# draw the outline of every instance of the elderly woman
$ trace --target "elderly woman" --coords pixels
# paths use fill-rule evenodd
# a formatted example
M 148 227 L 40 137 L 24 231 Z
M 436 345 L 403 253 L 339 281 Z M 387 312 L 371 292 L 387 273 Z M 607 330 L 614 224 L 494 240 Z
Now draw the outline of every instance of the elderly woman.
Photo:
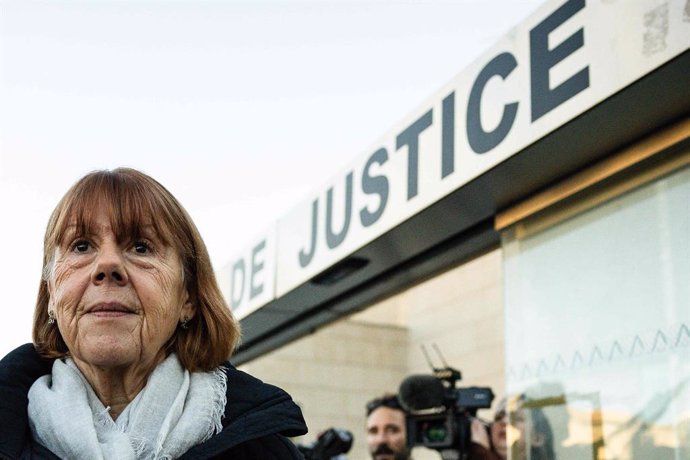
M 226 361 L 237 344 L 240 329 L 221 296 L 204 244 L 193 222 L 175 198 L 154 179 L 133 169 L 91 172 L 76 183 L 59 202 L 50 219 L 45 236 L 43 270 L 34 317 L 33 344 L 23 345 L 0 361 L 0 458 L 131 459 L 280 459 L 303 458 L 286 436 L 302 435 L 307 431 L 300 410 L 285 392 L 236 370 Z

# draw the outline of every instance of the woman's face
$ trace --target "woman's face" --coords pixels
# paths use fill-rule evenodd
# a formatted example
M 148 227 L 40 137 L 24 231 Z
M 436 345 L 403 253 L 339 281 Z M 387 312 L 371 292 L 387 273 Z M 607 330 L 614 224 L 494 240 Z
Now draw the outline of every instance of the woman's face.
M 49 309 L 54 310 L 60 332 L 71 354 L 76 360 L 100 367 L 118 367 L 136 365 L 154 365 L 165 356 L 163 348 L 181 320 L 192 317 L 194 313 L 184 282 L 183 269 L 180 256 L 174 248 L 164 245 L 151 226 L 144 226 L 139 236 L 118 241 L 105 211 L 99 211 L 95 216 L 92 234 L 78 235 L 74 226 L 56 250 L 48 284 L 50 296 Z

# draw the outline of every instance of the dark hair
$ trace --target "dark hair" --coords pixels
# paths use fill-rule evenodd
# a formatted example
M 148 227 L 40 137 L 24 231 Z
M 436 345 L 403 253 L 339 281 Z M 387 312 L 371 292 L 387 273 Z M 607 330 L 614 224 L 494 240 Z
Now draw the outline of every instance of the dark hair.
M 130 168 L 119 168 L 114 170 L 94 171 L 83 177 L 73 185 L 57 205 L 49 220 L 44 239 L 43 270 L 34 316 L 33 329 L 33 340 L 36 348 L 41 355 L 48 358 L 60 358 L 67 355 L 68 350 L 58 328 L 48 323 L 48 306 L 50 298 L 47 282 L 51 274 L 53 260 L 56 250 L 64 241 L 71 226 L 76 226 L 77 232 L 88 233 L 94 223 L 94 216 L 99 209 L 106 208 L 111 225 L 118 237 L 138 236 L 143 225 L 152 225 L 154 230 L 163 241 L 176 249 L 181 258 L 186 286 L 191 301 L 196 308 L 196 314 L 186 328 L 178 328 L 165 345 L 166 353 L 175 352 L 186 369 L 190 371 L 209 371 L 228 359 L 236 347 L 240 337 L 239 324 L 230 311 L 219 289 L 206 247 L 195 225 L 185 210 L 172 194 L 158 182 L 146 174 Z
M 531 419 L 533 430 L 537 432 L 543 439 L 539 446 L 532 446 L 531 451 L 531 459 L 536 460 L 553 460 L 556 458 L 554 450 L 554 438 L 551 426 L 543 410 L 539 408 L 533 408 L 528 410 Z
M 402 411 L 404 412 L 404 410 L 400 403 L 398 397 L 394 394 L 388 393 L 380 397 L 374 399 L 366 403 L 366 413 L 367 417 L 374 411 L 380 407 L 385 407 Z
M 519 414 L 523 417 L 529 417 L 529 424 L 532 431 L 540 437 L 540 442 L 536 445 L 529 443 L 530 452 L 528 458 L 535 460 L 555 460 L 554 439 L 553 431 L 550 423 L 542 408 L 541 400 L 532 400 L 524 394 L 520 394 L 517 399 L 516 410 L 510 414 L 512 419 Z M 532 437 L 532 433 L 526 434 L 528 440 Z

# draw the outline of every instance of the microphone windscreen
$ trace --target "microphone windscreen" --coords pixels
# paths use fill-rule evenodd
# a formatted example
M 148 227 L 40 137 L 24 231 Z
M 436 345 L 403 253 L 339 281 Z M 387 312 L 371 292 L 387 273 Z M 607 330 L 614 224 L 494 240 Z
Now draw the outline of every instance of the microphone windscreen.
M 431 375 L 411 375 L 402 382 L 399 389 L 399 398 L 402 405 L 407 411 L 416 411 L 440 407 L 444 404 L 445 388 L 442 381 Z

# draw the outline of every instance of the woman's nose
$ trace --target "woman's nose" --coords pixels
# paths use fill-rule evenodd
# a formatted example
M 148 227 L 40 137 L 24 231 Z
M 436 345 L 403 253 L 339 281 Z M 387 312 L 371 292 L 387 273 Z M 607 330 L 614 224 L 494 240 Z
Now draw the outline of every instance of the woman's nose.
M 92 282 L 95 284 L 114 283 L 117 285 L 124 285 L 128 282 L 128 278 L 124 264 L 123 256 L 119 248 L 115 245 L 105 245 L 99 249 L 96 265 L 92 275 Z

